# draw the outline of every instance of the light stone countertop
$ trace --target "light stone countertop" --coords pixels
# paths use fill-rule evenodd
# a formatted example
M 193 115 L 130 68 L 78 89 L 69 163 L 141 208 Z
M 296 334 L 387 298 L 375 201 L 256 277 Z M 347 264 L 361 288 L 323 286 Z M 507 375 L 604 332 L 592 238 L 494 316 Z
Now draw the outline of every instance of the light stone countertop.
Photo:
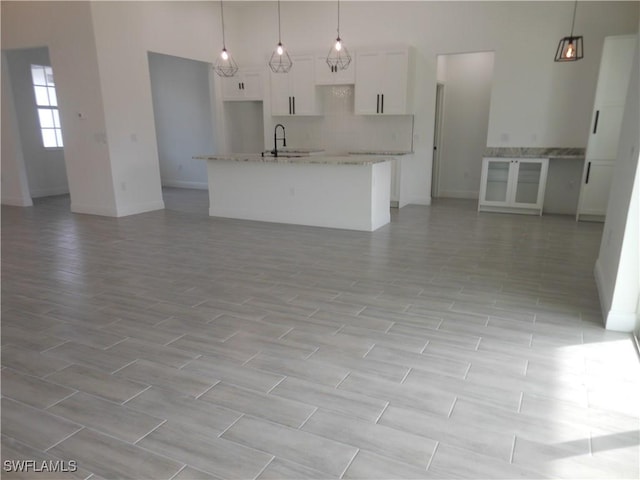
M 233 154 L 207 155 L 194 156 L 192 159 L 218 161 L 248 162 L 257 163 L 299 164 L 351 165 L 365 166 L 392 160 L 391 156 L 387 157 L 380 155 L 356 155 L 352 156 L 346 155 L 310 155 L 294 156 L 287 154 L 276 157 L 257 154 Z
M 393 150 L 357 150 L 355 151 L 349 151 L 348 154 L 351 155 L 373 155 L 394 156 L 400 156 L 412 154 L 413 152 L 409 151 Z
M 563 159 L 583 159 L 585 156 L 585 148 L 570 148 L 548 147 L 486 147 L 483 157 L 489 157 L 524 158 L 540 158 Z

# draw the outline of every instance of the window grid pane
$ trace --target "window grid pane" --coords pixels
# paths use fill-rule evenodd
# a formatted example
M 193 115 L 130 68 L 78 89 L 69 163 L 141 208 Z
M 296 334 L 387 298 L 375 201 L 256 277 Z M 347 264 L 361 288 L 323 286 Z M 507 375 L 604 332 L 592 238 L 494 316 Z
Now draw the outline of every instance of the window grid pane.
M 55 131 L 55 129 L 47 129 L 43 128 L 42 131 L 43 144 L 45 148 L 48 148 L 57 147 L 57 141 Z
M 36 105 L 41 106 L 51 106 L 48 94 L 47 87 L 38 86 L 34 86 L 35 95 L 36 101 Z
M 42 85 L 42 86 L 46 85 L 46 80 L 45 71 L 43 66 L 35 65 L 31 65 L 32 76 L 34 85 Z
M 35 96 L 36 105 L 43 108 L 38 108 L 38 114 L 43 144 L 44 148 L 57 148 L 63 146 L 62 135 L 59 113 L 57 107 L 58 105 L 52 68 L 50 66 L 36 65 L 31 65 L 31 70 Z

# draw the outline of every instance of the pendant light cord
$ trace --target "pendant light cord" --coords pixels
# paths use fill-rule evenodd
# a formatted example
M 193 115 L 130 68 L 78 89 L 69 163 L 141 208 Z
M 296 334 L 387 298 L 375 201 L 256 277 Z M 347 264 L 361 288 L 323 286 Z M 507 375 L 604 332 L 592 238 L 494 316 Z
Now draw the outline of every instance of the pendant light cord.
M 577 7 L 577 0 L 575 0 L 574 5 L 573 17 L 572 22 L 571 32 L 570 37 L 573 37 L 574 28 L 576 15 Z
M 222 29 L 222 35 L 223 45 L 223 49 L 226 49 L 225 40 L 224 20 L 223 4 L 222 0 L 220 0 L 221 19 Z
M 340 36 L 340 0 L 338 0 L 338 14 L 337 25 L 337 29 L 338 39 Z
M 280 9 L 280 0 L 278 0 L 277 4 L 278 8 L 278 36 L 279 44 L 281 44 L 281 21 L 280 16 L 281 18 Z

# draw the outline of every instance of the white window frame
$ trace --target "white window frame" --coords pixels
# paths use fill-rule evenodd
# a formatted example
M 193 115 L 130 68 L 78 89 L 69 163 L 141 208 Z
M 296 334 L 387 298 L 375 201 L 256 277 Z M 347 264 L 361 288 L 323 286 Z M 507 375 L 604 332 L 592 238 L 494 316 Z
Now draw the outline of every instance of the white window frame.
M 31 70 L 33 87 L 39 122 L 43 147 L 47 149 L 56 149 L 63 148 L 62 130 L 61 125 L 56 92 L 52 69 L 51 66 L 31 64 Z

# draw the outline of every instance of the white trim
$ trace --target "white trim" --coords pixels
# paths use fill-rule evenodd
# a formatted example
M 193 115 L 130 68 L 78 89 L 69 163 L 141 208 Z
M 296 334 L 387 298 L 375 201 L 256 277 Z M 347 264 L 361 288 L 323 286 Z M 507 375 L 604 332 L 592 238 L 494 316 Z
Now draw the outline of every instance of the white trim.
M 452 190 L 444 190 L 440 189 L 439 194 L 439 198 L 453 198 L 462 199 L 477 200 L 479 196 L 479 190 L 472 191 Z
M 44 189 L 32 189 L 31 194 L 32 198 L 35 198 L 51 196 L 68 194 L 70 193 L 68 185 L 59 185 L 61 186 L 42 188 Z
M 635 328 L 636 318 L 636 312 L 620 312 L 610 311 L 606 319 L 605 328 L 609 330 L 621 332 L 628 332 L 633 333 Z
M 161 183 L 163 187 L 185 188 L 189 189 L 208 190 L 208 182 L 194 182 L 190 181 L 170 180 L 162 179 Z
M 151 211 L 160 210 L 165 210 L 165 205 L 163 201 L 156 201 L 154 202 L 149 202 L 136 204 L 127 206 L 127 208 L 119 209 L 116 216 L 121 217 L 139 214 Z
M 419 205 L 430 206 L 432 202 L 432 200 L 431 196 L 421 196 L 419 197 L 415 197 L 411 200 L 408 202 L 403 202 L 402 206 L 414 204 L 412 205 Z
M 607 277 L 602 267 L 602 263 L 599 257 L 595 262 L 594 273 L 603 318 L 605 321 L 604 323 L 606 327 L 606 320 L 610 309 L 613 296 L 613 292 L 607 287 L 613 284 Z
M 101 216 L 116 217 L 118 216 L 117 211 L 114 207 L 106 207 L 101 205 L 79 204 L 74 204 L 72 201 L 70 209 L 72 213 L 85 214 L 97 215 Z
M 33 206 L 33 202 L 32 202 L 31 198 L 11 197 L 3 197 L 1 201 L 2 205 L 14 206 L 19 207 L 29 207 Z

